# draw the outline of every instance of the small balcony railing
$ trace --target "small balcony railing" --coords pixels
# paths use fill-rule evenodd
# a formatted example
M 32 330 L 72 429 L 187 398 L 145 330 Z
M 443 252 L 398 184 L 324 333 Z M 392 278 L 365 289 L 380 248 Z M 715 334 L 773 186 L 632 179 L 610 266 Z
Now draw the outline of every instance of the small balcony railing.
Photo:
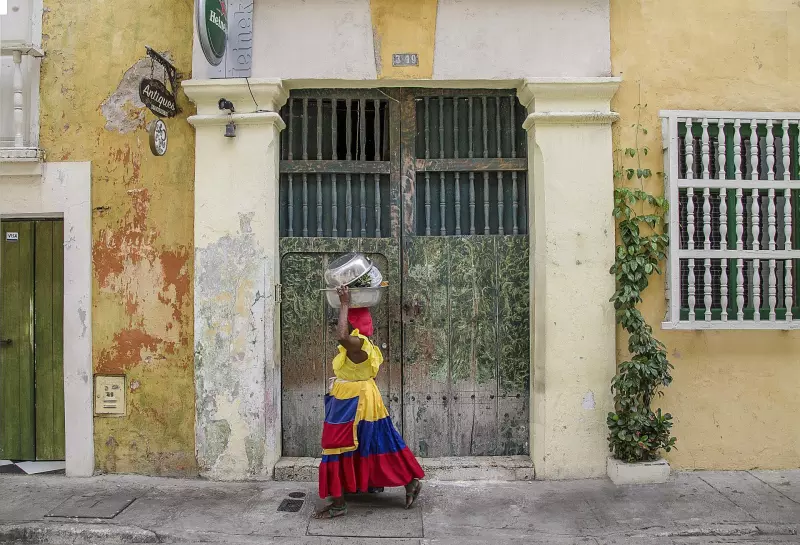
M 13 72 L 12 90 L 13 96 L 13 114 L 11 126 L 11 134 L 0 134 L 0 161 L 7 162 L 39 162 L 42 158 L 42 153 L 38 146 L 38 138 L 34 136 L 38 131 L 32 130 L 33 120 L 38 118 L 31 109 L 38 108 L 38 100 L 33 100 L 26 81 L 23 69 L 23 58 L 27 56 L 36 59 L 43 57 L 43 52 L 40 47 L 31 44 L 7 42 L 0 45 L 0 55 L 12 58 L 13 64 L 12 68 Z M 40 73 L 37 68 L 35 74 Z

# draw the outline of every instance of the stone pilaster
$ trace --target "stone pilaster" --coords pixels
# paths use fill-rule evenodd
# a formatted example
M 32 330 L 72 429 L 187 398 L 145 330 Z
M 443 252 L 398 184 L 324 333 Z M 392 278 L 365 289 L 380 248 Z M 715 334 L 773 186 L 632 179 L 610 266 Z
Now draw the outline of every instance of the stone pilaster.
M 608 454 L 606 416 L 613 404 L 609 386 L 616 364 L 614 308 L 609 301 L 614 289 L 614 278 L 608 273 L 614 258 L 615 228 L 612 216 L 613 190 L 613 163 L 611 124 L 618 116 L 610 110 L 610 100 L 620 82 L 613 78 L 525 80 L 517 93 L 529 114 L 524 126 L 528 132 L 529 175 L 532 381 L 531 424 L 532 455 L 537 478 L 558 479 L 598 477 L 603 475 Z
M 285 127 L 277 111 L 288 97 L 279 80 L 250 80 L 249 87 L 244 80 L 184 81 L 183 88 L 197 105 L 198 114 L 188 119 L 196 128 L 194 307 L 196 410 L 196 449 L 201 475 L 224 480 L 270 478 L 281 451 L 279 308 L 274 293 L 279 282 L 278 211 L 280 131 Z M 218 99 L 226 98 L 236 106 L 232 116 L 218 110 Z M 225 137 L 225 125 L 232 120 L 236 126 L 236 137 Z

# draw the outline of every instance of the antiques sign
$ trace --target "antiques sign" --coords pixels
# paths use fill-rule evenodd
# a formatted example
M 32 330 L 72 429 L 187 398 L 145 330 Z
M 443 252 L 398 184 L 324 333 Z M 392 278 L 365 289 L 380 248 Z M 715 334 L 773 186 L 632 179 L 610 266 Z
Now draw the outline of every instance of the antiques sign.
M 174 117 L 177 113 L 177 107 L 174 97 L 162 82 L 154 79 L 146 78 L 140 82 L 139 94 L 140 98 L 147 108 L 160 117 Z
M 147 53 L 151 60 L 151 74 L 149 78 L 143 78 L 139 87 L 139 95 L 141 100 L 148 109 L 158 116 L 170 118 L 176 116 L 179 111 L 176 100 L 177 92 L 177 71 L 173 65 L 161 55 L 150 47 L 146 46 Z M 164 76 L 164 81 L 155 78 L 157 64 Z M 168 80 L 170 88 L 165 85 Z
M 193 78 L 238 78 L 251 76 L 253 33 L 253 0 L 195 0 L 195 22 L 197 41 L 202 54 L 194 54 Z

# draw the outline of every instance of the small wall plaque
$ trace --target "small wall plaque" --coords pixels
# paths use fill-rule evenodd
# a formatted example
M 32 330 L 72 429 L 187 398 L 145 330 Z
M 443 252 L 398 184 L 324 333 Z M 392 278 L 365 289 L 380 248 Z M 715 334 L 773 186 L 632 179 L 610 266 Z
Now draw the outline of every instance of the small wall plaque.
M 95 415 L 118 416 L 124 416 L 126 411 L 125 396 L 125 376 L 96 375 L 95 380 Z
M 396 53 L 392 55 L 392 66 L 396 67 L 411 66 L 419 66 L 419 58 L 418 54 L 414 53 Z
M 163 156 L 167 150 L 167 132 L 165 124 L 159 118 L 150 123 L 148 131 L 149 137 L 149 143 L 151 151 L 155 156 Z
M 19 239 L 19 233 L 17 232 L 6 232 L 6 241 L 18 241 Z

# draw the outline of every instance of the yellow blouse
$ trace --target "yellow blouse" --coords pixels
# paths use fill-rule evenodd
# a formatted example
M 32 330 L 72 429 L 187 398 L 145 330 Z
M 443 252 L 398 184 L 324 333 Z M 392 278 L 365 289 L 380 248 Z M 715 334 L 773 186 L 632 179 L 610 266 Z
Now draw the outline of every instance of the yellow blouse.
M 361 335 L 356 328 L 350 335 L 359 337 L 362 341 L 362 350 L 367 354 L 367 358 L 364 362 L 356 364 L 351 361 L 347 356 L 345 348 L 339 345 L 339 354 L 333 358 L 333 370 L 337 378 L 344 380 L 355 381 L 368 380 L 376 376 L 383 361 L 383 356 L 378 346 L 372 344 L 366 336 Z

